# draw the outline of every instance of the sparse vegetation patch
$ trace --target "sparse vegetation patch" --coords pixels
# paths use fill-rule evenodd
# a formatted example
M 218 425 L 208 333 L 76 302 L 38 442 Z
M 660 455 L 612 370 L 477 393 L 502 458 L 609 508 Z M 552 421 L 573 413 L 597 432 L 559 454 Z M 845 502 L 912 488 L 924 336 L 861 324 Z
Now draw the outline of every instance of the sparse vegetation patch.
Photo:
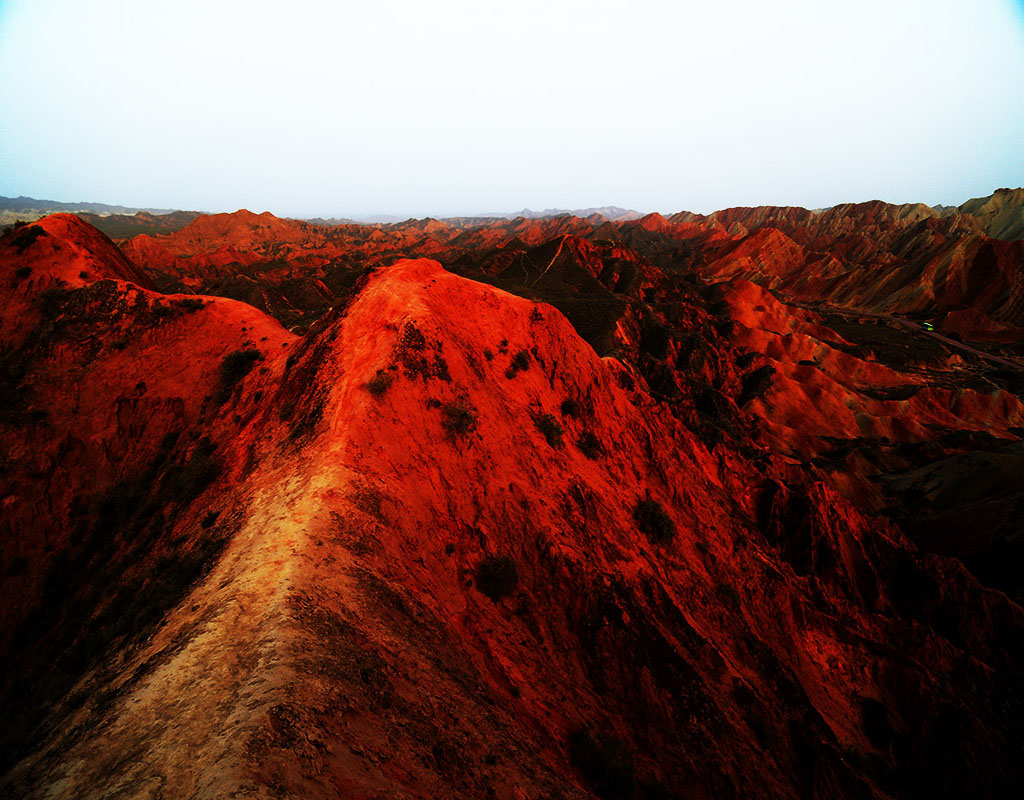
M 384 395 L 393 382 L 393 377 L 391 373 L 384 369 L 378 369 L 374 377 L 369 380 L 365 385 L 367 390 L 373 395 L 377 397 Z
M 591 431 L 586 431 L 582 433 L 577 441 L 577 448 L 583 453 L 585 457 L 591 460 L 598 460 L 604 453 L 604 448 L 599 439 Z
M 174 305 L 179 308 L 185 311 L 196 311 L 202 309 L 205 305 L 205 301 L 200 298 L 196 297 L 194 298 L 182 298 L 175 301 Z
M 649 496 L 639 501 L 634 511 L 634 517 L 640 530 L 647 535 L 650 540 L 656 543 L 663 543 L 671 540 L 675 534 L 675 526 L 671 518 L 660 503 Z
M 529 351 L 525 349 L 521 349 L 515 353 L 506 372 L 506 377 L 512 379 L 520 372 L 526 371 L 529 367 L 530 363 L 530 355 Z
M 441 406 L 442 426 L 449 437 L 453 438 L 467 435 L 477 428 L 476 410 L 465 400 L 446 403 Z
M 235 388 L 253 368 L 258 361 L 262 360 L 262 355 L 258 349 L 248 349 L 231 352 L 227 355 L 222 362 L 218 387 L 215 399 L 217 404 L 221 405 L 229 399 Z
M 566 398 L 560 405 L 560 410 L 563 417 L 578 418 L 581 412 L 581 407 L 579 402 L 573 398 Z
M 441 354 L 441 344 L 438 340 L 430 344 L 423 334 L 412 321 L 407 321 L 395 348 L 395 359 L 402 366 L 407 377 L 412 379 L 418 376 L 425 379 L 438 378 L 447 382 L 451 380 L 447 363 Z
M 551 414 L 544 413 L 536 416 L 534 420 L 537 428 L 542 434 L 550 446 L 557 449 L 562 447 L 562 437 L 564 434 L 564 429 L 555 417 Z
M 37 225 L 29 225 L 25 226 L 16 226 L 17 230 L 13 242 L 16 249 L 19 254 L 23 253 L 33 245 L 37 239 L 47 235 L 45 229 Z
M 476 588 L 493 601 L 497 601 L 513 592 L 518 582 L 518 576 L 515 563 L 510 557 L 494 555 L 485 558 L 477 568 L 476 577 Z

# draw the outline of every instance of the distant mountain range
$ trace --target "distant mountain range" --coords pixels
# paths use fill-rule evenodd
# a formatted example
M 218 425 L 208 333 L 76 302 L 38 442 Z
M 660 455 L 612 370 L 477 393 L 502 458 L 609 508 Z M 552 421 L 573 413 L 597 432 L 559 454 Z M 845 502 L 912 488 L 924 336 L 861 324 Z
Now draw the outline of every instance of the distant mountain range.
M 644 214 L 638 211 L 626 209 L 616 206 L 607 206 L 572 210 L 551 208 L 540 211 L 536 211 L 526 208 L 514 213 L 493 212 L 478 215 L 482 217 L 501 218 L 516 218 L 539 219 L 562 216 L 573 216 L 584 218 L 599 215 L 610 221 L 627 221 L 641 218 Z
M 125 214 L 134 214 L 141 211 L 156 215 L 171 213 L 177 209 L 145 208 L 140 208 L 89 202 L 64 202 L 38 199 L 25 196 L 10 198 L 0 196 L 0 211 L 20 213 L 39 211 L 47 213 L 66 212 L 88 212 L 100 215 Z
M 0 225 L 8 225 L 18 220 L 31 221 L 51 213 L 63 212 L 78 213 L 84 212 L 100 216 L 148 214 L 156 216 L 170 214 L 180 210 L 161 208 L 142 208 L 86 202 L 64 202 L 38 199 L 25 196 L 10 198 L 0 196 Z M 627 221 L 641 218 L 643 213 L 614 206 L 608 206 L 574 210 L 550 208 L 542 211 L 536 211 L 526 208 L 518 212 L 488 212 L 464 218 L 492 219 L 499 218 L 512 219 L 516 218 L 539 219 L 561 216 L 575 216 L 583 218 L 599 215 L 610 221 Z M 346 224 L 392 224 L 403 222 L 406 218 L 389 214 L 373 214 L 354 218 L 326 217 L 306 218 L 302 220 L 318 225 L 331 226 Z
M 828 208 L 810 210 L 800 207 L 761 206 L 753 208 L 740 207 L 723 209 L 707 215 L 682 210 L 666 218 L 657 213 L 648 214 L 613 206 L 569 210 L 551 208 L 536 212 L 527 208 L 511 213 L 490 212 L 473 216 L 439 218 L 444 225 L 465 228 L 492 225 L 495 220 L 577 218 L 596 225 L 644 220 L 647 227 L 668 222 L 674 224 L 706 224 L 739 232 L 770 226 L 787 232 L 790 227 L 842 216 L 853 204 L 844 204 Z M 98 203 L 69 203 L 23 197 L 15 198 L 0 197 L 0 230 L 19 221 L 30 222 L 52 213 L 74 212 L 112 238 L 125 238 L 143 233 L 154 234 L 169 233 L 180 229 L 200 216 L 203 212 L 152 208 L 144 209 Z M 910 220 L 964 216 L 974 219 L 986 235 L 1007 241 L 1024 238 L 1024 188 L 999 188 L 990 196 L 971 199 L 957 207 L 919 203 L 896 205 L 874 201 L 857 207 L 875 205 L 889 209 L 886 213 Z M 392 215 L 378 214 L 359 218 L 313 218 L 297 220 L 323 227 L 333 227 L 341 225 L 390 226 L 418 222 Z M 427 217 L 423 223 L 439 221 Z
M 572 216 L 586 218 L 598 215 L 609 221 L 627 221 L 640 219 L 644 213 L 615 206 L 606 206 L 581 209 L 567 209 L 549 208 L 542 211 L 536 211 L 526 208 L 516 212 L 488 212 L 466 216 L 446 217 L 442 219 L 463 221 L 470 220 L 511 219 L 521 218 L 530 219 L 541 219 L 565 216 Z M 313 224 L 331 226 L 345 224 L 371 225 L 376 224 L 390 225 L 406 221 L 406 218 L 390 214 L 373 214 L 354 218 L 340 218 L 336 217 L 324 218 L 307 218 L 302 220 Z
M 0 196 L 0 230 L 19 222 L 31 222 L 50 214 L 64 212 L 77 214 L 103 230 L 108 236 L 123 237 L 145 232 L 168 232 L 182 227 L 200 214 L 200 212 L 179 211 L 174 209 L 142 208 L 87 202 L 63 202 L 22 196 L 14 198 Z M 106 226 L 100 220 L 110 222 Z

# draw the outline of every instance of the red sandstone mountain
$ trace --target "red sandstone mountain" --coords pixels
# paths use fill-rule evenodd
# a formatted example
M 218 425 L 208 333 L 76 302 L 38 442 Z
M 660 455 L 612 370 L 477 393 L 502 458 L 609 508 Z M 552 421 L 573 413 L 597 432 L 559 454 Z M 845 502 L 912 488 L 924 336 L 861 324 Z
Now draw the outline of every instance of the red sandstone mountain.
M 513 220 L 465 229 L 432 221 L 392 226 L 322 228 L 246 212 L 203 219 L 167 236 L 134 238 L 117 250 L 104 236 L 65 214 L 11 232 L 0 241 L 0 280 L 9 288 L 0 320 L 3 374 L 0 644 L 6 717 L 0 790 L 8 796 L 385 797 L 1002 797 L 1020 786 L 1022 594 L 1018 565 L 1022 406 L 1015 344 L 975 352 L 885 314 L 935 308 L 1011 321 L 1019 242 L 994 242 L 975 230 L 954 241 L 943 217 L 873 206 L 839 211 L 813 229 L 798 212 L 690 221 Z M 261 308 L 310 330 L 299 339 L 258 308 L 225 297 L 160 293 L 153 288 L 250 294 Z M 910 310 L 915 276 L 925 305 Z

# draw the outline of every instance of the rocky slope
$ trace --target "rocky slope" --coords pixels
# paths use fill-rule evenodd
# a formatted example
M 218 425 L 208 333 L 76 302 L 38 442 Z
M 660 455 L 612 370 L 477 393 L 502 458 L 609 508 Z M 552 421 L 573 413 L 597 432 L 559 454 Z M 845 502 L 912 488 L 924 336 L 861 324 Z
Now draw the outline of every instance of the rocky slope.
M 78 219 L 58 214 L 0 239 L 0 280 L 9 287 L 0 325 L 3 370 L 0 650 L 5 658 L 1 793 L 14 797 L 833 797 L 1006 796 L 1020 787 L 1022 614 L 1015 550 L 1022 413 L 1019 379 L 1011 346 L 978 355 L 827 294 L 855 253 L 906 253 L 892 243 L 934 219 L 899 211 L 903 234 L 838 225 L 830 259 L 823 238 L 732 220 L 748 230 L 652 217 L 614 224 L 573 219 L 498 221 L 467 230 L 431 220 L 397 226 L 324 228 L 247 213 L 200 219 L 176 233 L 114 245 Z M 259 307 L 198 292 L 244 284 L 258 290 Z M 969 308 L 990 316 L 1000 294 L 971 293 Z M 300 339 L 277 320 L 309 330 Z

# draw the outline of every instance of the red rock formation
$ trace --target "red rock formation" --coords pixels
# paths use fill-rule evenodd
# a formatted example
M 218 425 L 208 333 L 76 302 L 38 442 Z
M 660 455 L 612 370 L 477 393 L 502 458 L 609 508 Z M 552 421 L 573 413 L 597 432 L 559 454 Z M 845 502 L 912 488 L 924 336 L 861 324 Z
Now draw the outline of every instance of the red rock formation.
M 335 291 L 314 271 L 333 304 L 300 340 L 252 306 L 222 298 L 158 294 L 105 239 L 58 217 L 41 222 L 68 242 L 55 249 L 19 229 L 0 242 L 0 280 L 15 287 L 1 326 L 7 414 L 0 420 L 5 463 L 0 545 L 6 591 L 0 614 L 4 704 L 10 711 L 1 787 L 15 796 L 128 796 L 479 797 L 1003 796 L 1022 780 L 1018 760 L 1022 609 L 1005 594 L 981 585 L 956 561 L 922 553 L 893 522 L 869 514 L 886 499 L 866 478 L 885 458 L 901 469 L 909 457 L 888 445 L 935 447 L 936 431 L 1013 438 L 1022 408 L 1013 392 L 942 385 L 965 375 L 942 344 L 921 334 L 935 351 L 903 353 L 898 329 L 825 309 L 796 308 L 740 276 L 753 270 L 795 280 L 771 255 L 818 252 L 795 238 L 765 228 L 745 244 L 715 239 L 741 262 L 718 287 L 649 260 L 637 248 L 668 265 L 680 242 L 659 225 L 622 223 L 623 241 L 585 240 L 583 220 L 519 221 L 464 231 L 432 224 L 319 232 L 289 222 L 242 214 L 159 239 L 178 277 L 205 285 L 214 255 L 231 247 L 265 265 L 280 246 L 298 254 L 293 265 L 249 275 L 255 287 L 275 291 L 329 250 L 377 263 L 403 248 L 434 247 L 460 271 L 516 290 L 521 296 L 449 272 L 434 260 L 402 259 L 354 275 Z M 856 437 L 878 443 L 827 469 L 830 444 Z M 142 259 L 157 251 L 138 239 L 124 248 Z M 96 277 L 66 278 L 87 261 Z M 41 293 L 59 278 L 68 282 L 59 295 Z M 159 257 L 144 267 L 168 280 Z M 914 386 L 907 400 L 884 394 Z M 715 270 L 732 269 L 716 249 Z

